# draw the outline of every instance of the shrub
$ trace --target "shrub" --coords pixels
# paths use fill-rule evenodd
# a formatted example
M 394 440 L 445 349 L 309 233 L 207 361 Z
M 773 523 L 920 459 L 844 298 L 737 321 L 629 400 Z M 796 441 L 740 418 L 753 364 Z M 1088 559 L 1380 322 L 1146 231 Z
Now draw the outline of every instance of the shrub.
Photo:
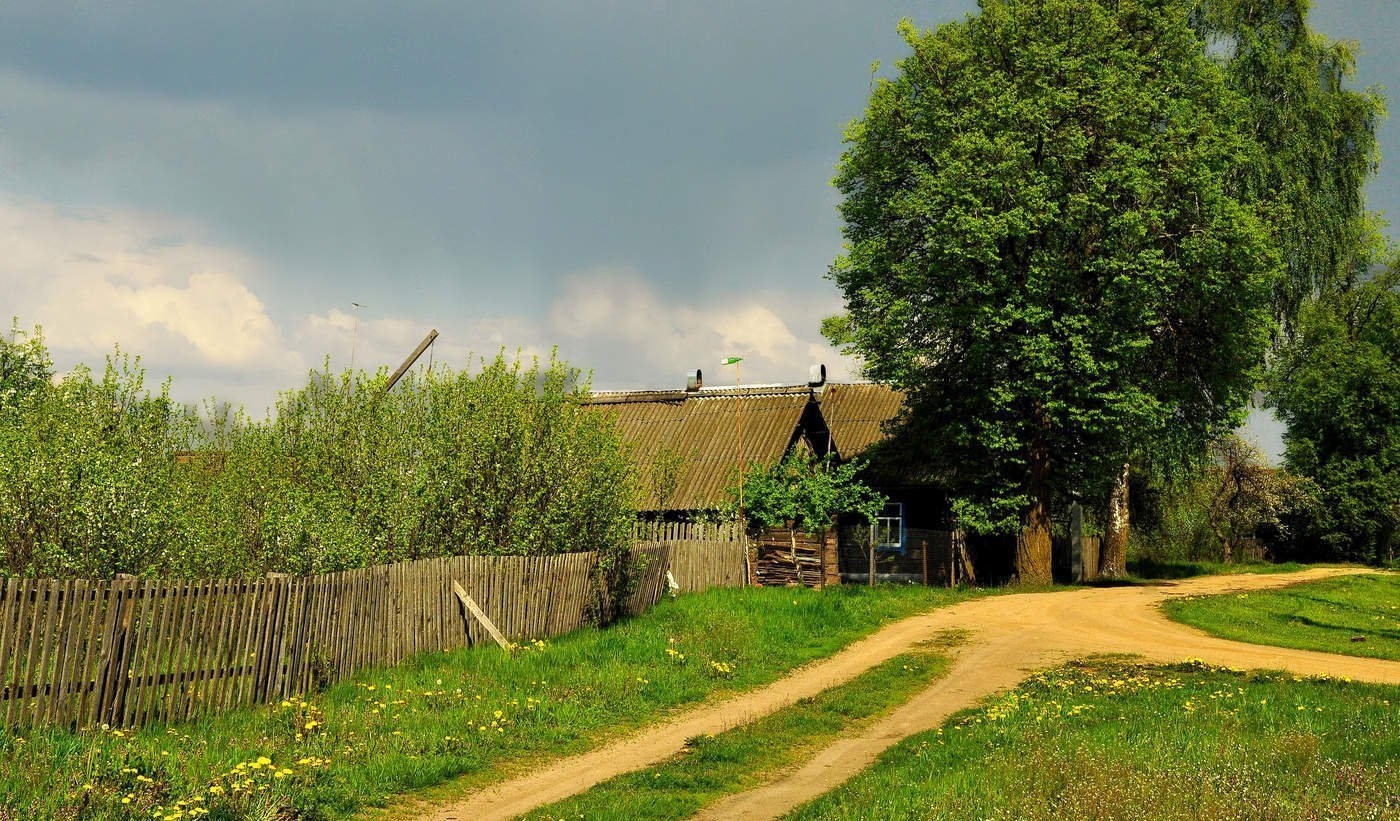
M 305 386 L 282 396 L 270 418 L 259 420 L 211 401 L 201 415 L 170 401 L 167 384 L 154 394 L 146 389 L 140 364 L 117 352 L 99 380 L 85 368 L 23 395 L 0 411 L 0 575 L 109 577 L 116 573 L 194 577 L 324 572 L 384 562 L 464 553 L 534 555 L 596 549 L 610 565 L 627 554 L 636 493 L 631 463 L 611 420 L 582 408 L 586 387 L 578 371 L 552 356 L 547 364 L 497 356 L 475 373 L 441 370 L 425 375 L 409 374 L 389 393 L 385 374 L 313 372 Z

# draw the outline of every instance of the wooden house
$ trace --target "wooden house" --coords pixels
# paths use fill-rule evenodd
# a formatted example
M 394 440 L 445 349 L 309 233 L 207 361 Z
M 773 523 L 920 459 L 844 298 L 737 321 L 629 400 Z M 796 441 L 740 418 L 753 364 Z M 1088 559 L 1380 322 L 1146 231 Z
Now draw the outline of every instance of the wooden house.
M 823 380 L 802 385 L 760 385 L 668 391 L 603 392 L 592 395 L 591 406 L 616 418 L 623 437 L 633 446 L 640 474 L 652 477 L 649 497 L 639 512 L 645 519 L 687 522 L 716 509 L 728 500 L 728 490 L 735 484 L 740 457 L 739 432 L 742 427 L 744 465 L 771 465 L 796 448 L 818 456 L 834 455 L 840 461 L 879 456 L 877 445 L 886 441 L 886 426 L 903 409 L 903 394 L 888 387 L 870 383 L 828 383 Z M 826 580 L 864 581 L 870 579 L 872 546 L 877 579 L 944 581 L 953 578 L 946 495 L 939 489 L 875 464 L 868 469 L 866 481 L 891 499 L 874 526 L 849 520 L 837 522 L 831 560 L 821 562 Z M 790 534 L 773 538 L 775 546 L 796 538 Z M 826 552 L 820 543 L 815 545 L 813 556 Z

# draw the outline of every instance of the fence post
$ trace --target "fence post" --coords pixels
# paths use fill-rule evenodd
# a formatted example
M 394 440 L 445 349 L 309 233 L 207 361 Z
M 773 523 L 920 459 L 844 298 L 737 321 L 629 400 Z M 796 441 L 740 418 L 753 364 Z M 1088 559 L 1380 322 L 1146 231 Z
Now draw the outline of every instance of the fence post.
M 873 587 L 875 583 L 876 571 L 875 532 L 875 525 L 871 523 L 869 529 L 868 553 L 869 561 L 868 586 Z
M 1071 581 L 1075 583 L 1083 583 L 1085 574 L 1083 558 L 1084 554 L 1083 516 L 1081 504 L 1076 500 L 1071 506 L 1070 540 L 1071 556 Z

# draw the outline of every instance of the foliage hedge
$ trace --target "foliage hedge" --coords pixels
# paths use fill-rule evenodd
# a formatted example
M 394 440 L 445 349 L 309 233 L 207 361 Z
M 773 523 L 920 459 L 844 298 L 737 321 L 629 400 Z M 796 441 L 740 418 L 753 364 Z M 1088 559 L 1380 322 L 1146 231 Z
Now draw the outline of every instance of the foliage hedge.
M 172 401 L 168 383 L 149 391 L 140 363 L 118 351 L 100 375 L 81 367 L 59 380 L 27 379 L 0 400 L 0 575 L 105 578 L 118 573 L 167 577 L 224 577 L 272 572 L 319 573 L 400 560 L 466 553 L 532 555 L 597 549 L 609 566 L 628 549 L 637 486 L 630 461 L 611 420 L 581 407 L 587 388 L 578 371 L 556 358 L 528 363 L 499 354 L 474 373 L 444 369 L 408 374 L 389 392 L 386 373 L 313 371 L 304 387 L 282 394 L 273 413 L 262 419 L 210 401 L 201 413 Z M 13 330 L 0 354 L 48 366 L 41 336 L 24 340 Z

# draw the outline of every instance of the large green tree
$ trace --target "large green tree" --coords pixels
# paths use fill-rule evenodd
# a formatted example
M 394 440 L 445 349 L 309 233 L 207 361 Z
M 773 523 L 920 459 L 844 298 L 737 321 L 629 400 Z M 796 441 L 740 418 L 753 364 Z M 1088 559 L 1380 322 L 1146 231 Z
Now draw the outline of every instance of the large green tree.
M 1267 220 L 1287 273 L 1276 281 L 1273 297 L 1275 313 L 1290 331 L 1301 307 L 1313 295 L 1345 286 L 1347 270 L 1367 237 L 1364 186 L 1380 160 L 1374 130 L 1386 111 L 1380 90 L 1347 88 L 1355 73 L 1355 43 L 1331 40 L 1309 28 L 1310 0 L 1197 0 L 1193 20 L 1225 67 L 1228 84 L 1246 98 L 1242 124 L 1264 149 L 1255 162 L 1242 168 L 1240 182 L 1246 192 L 1267 202 Z
M 1237 170 L 1259 162 L 1259 145 L 1242 128 L 1247 107 L 1190 23 L 1189 3 L 1154 0 L 983 0 L 980 13 L 925 33 L 900 25 L 913 53 L 899 63 L 897 77 L 876 83 L 865 116 L 851 125 L 837 177 L 848 250 L 831 268 L 848 310 L 823 325 L 829 337 L 864 358 L 867 374 L 909 392 L 905 430 L 947 473 L 960 519 L 977 530 L 1018 532 L 1017 570 L 1024 582 L 1049 579 L 1051 511 L 1058 492 L 1106 493 L 1132 443 L 1208 440 L 1238 419 L 1270 329 L 1270 297 L 1280 265 L 1256 202 L 1241 186 Z
M 1400 251 L 1393 251 L 1387 264 L 1303 307 L 1293 339 L 1281 350 L 1271 370 L 1268 390 L 1277 413 L 1288 426 L 1284 435 L 1286 464 L 1293 470 L 1312 479 L 1321 489 L 1321 503 L 1307 520 L 1294 524 L 1305 549 L 1315 557 L 1368 561 L 1394 559 L 1400 535 Z
M 1284 331 L 1291 332 L 1303 303 L 1316 294 L 1333 290 L 1346 281 L 1346 270 L 1366 237 L 1363 187 L 1378 159 L 1374 128 L 1385 111 L 1380 91 L 1347 88 L 1355 68 L 1354 44 L 1331 41 L 1309 28 L 1309 0 L 1196 0 L 1191 20 L 1224 68 L 1228 85 L 1244 97 L 1241 125 L 1263 148 L 1254 163 L 1239 168 L 1238 183 L 1245 195 L 1264 201 L 1268 226 L 1286 271 L 1275 283 L 1272 305 Z M 1100 571 L 1105 576 L 1123 573 L 1128 535 L 1128 463 L 1127 459 L 1108 499 Z M 1189 469 L 1178 452 L 1167 458 L 1137 450 L 1139 468 L 1156 458 L 1156 471 Z

